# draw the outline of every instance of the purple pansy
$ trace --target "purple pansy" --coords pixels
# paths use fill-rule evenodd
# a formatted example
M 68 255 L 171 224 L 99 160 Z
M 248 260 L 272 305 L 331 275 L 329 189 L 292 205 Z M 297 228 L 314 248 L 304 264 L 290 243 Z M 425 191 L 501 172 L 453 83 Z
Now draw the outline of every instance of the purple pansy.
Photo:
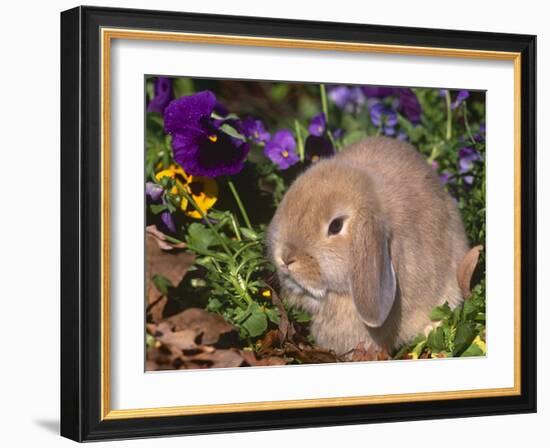
M 399 99 L 398 110 L 402 113 L 414 124 L 420 123 L 421 119 L 422 109 L 420 104 L 417 98 L 415 93 L 409 88 L 403 88 L 399 90 Z
M 408 140 L 408 136 L 405 132 L 401 131 L 400 130 L 396 136 L 396 139 L 403 141 L 407 141 Z
M 484 122 L 481 122 L 479 126 L 479 131 L 473 136 L 475 141 L 478 142 L 484 142 L 485 140 L 485 130 L 486 126 Z
M 332 133 L 334 139 L 340 139 L 345 135 L 345 131 L 341 128 L 336 128 Z
M 439 178 L 442 184 L 447 184 L 451 179 L 453 177 L 451 173 L 447 171 L 443 171 L 439 176 Z
M 262 143 L 266 143 L 270 138 L 270 134 L 265 128 L 264 124 L 261 120 L 250 117 L 245 118 L 241 124 L 241 128 L 245 136 L 253 141 L 258 144 Z
M 370 114 L 371 120 L 375 127 L 381 130 L 384 135 L 391 136 L 395 135 L 395 127 L 398 121 L 396 112 L 391 107 L 386 106 L 381 102 L 375 102 L 370 109 Z
M 413 90 L 409 88 L 377 87 L 367 86 L 363 86 L 363 91 L 368 99 L 382 99 L 391 96 L 396 96 L 396 102 L 394 105 L 394 109 L 400 112 L 414 124 L 418 124 L 421 120 L 422 108 Z M 372 103 L 377 104 L 374 100 Z
M 154 82 L 154 96 L 149 103 L 147 110 L 149 112 L 156 112 L 162 114 L 169 103 L 173 100 L 174 96 L 172 86 L 172 79 L 165 77 L 157 77 Z
M 319 136 L 313 134 L 308 136 L 305 142 L 305 147 L 304 152 L 307 159 L 313 162 L 315 162 L 322 158 L 331 156 L 335 154 L 334 148 L 331 142 L 327 137 L 323 135 Z
M 283 171 L 298 162 L 299 158 L 296 152 L 296 142 L 292 133 L 288 130 L 278 130 L 264 148 L 264 154 Z
M 165 110 L 165 131 L 172 136 L 172 147 L 175 161 L 190 175 L 204 176 L 212 178 L 224 175 L 232 175 L 241 171 L 249 149 L 248 143 L 225 132 L 223 128 L 227 126 L 237 132 L 238 127 L 234 120 L 215 120 L 210 117 L 217 104 L 215 95 L 209 91 L 202 91 L 189 96 L 185 96 L 171 102 Z
M 325 133 L 326 127 L 326 118 L 324 113 L 320 113 L 312 118 L 309 125 L 308 130 L 310 134 L 316 136 L 320 137 Z
M 339 108 L 348 113 L 355 112 L 365 103 L 365 95 L 360 87 L 334 86 L 329 87 L 328 96 L 335 104 Z
M 159 185 L 152 182 L 146 182 L 145 189 L 147 201 L 153 203 L 158 203 L 161 197 L 163 192 L 163 188 Z
M 457 108 L 469 97 L 469 93 L 468 90 L 459 90 L 455 99 L 451 104 L 451 110 L 455 110 Z
M 152 182 L 146 182 L 145 188 L 146 198 L 148 204 L 164 204 L 165 202 L 162 196 L 164 191 L 161 186 Z M 171 214 L 168 210 L 163 210 L 160 215 L 160 220 L 158 224 L 160 230 L 165 232 L 176 233 L 176 228 L 175 223 Z
M 467 90 L 459 90 L 456 97 L 454 101 L 451 102 L 451 110 L 454 110 L 460 106 L 469 96 L 469 91 Z M 446 95 L 448 91 L 448 89 L 440 89 L 439 91 L 439 95 L 444 98 Z
M 458 165 L 460 174 L 464 174 L 471 171 L 474 165 L 474 163 L 482 160 L 481 156 L 475 149 L 468 147 L 464 147 L 459 150 L 459 158 Z M 470 185 L 473 183 L 473 175 L 466 175 L 462 177 L 466 183 Z
M 176 226 L 172 216 L 170 212 L 168 211 L 163 211 L 160 216 L 160 219 L 162 224 L 160 227 L 161 230 L 167 230 L 171 233 L 175 233 L 176 231 Z
M 378 98 L 378 99 L 387 97 L 394 94 L 397 89 L 392 87 L 383 87 L 367 86 L 363 86 L 362 89 L 365 95 L 369 98 Z

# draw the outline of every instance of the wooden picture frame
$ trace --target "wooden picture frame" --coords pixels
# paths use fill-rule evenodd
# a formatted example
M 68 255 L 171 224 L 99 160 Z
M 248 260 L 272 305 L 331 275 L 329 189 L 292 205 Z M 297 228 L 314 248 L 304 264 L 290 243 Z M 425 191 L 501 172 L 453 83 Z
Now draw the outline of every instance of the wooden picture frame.
M 536 412 L 536 36 L 351 24 L 88 7 L 79 7 L 61 13 L 61 254 L 61 435 L 78 441 L 317 426 Z M 117 39 L 152 41 L 190 42 L 208 45 L 236 45 L 241 47 L 303 49 L 416 56 L 427 56 L 496 61 L 511 61 L 514 65 L 514 95 L 515 198 L 515 222 L 514 226 L 515 280 L 514 363 L 514 387 L 468 391 L 412 393 L 392 396 L 359 396 L 212 405 L 127 409 L 112 409 L 110 405 L 110 250 L 111 238 L 109 226 L 111 210 L 110 197 L 110 44 Z

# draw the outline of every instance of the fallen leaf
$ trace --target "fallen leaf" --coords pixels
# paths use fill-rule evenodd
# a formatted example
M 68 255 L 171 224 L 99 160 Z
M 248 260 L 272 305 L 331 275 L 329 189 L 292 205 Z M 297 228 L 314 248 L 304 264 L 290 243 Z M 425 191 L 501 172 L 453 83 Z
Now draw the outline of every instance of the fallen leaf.
M 203 362 L 208 363 L 210 368 L 240 367 L 243 362 L 243 358 L 237 350 L 229 349 L 220 349 L 210 352 L 203 352 L 192 356 L 184 357 L 184 361 L 197 362 Z
M 197 346 L 195 339 L 197 336 L 196 332 L 192 330 L 173 331 L 169 324 L 163 321 L 158 327 L 154 335 L 160 342 L 172 349 L 176 349 L 182 351 L 196 350 Z
M 301 345 L 297 346 L 294 344 L 287 342 L 284 346 L 284 351 L 285 355 L 298 359 L 302 363 L 331 363 L 340 362 L 341 360 L 334 352 L 317 347 L 307 346 Z
M 186 247 L 186 244 L 183 242 L 177 243 L 173 243 L 168 240 L 167 236 L 156 227 L 156 225 L 151 225 L 146 227 L 146 234 L 153 237 L 157 243 L 160 249 L 168 251 L 176 249 L 182 249 Z
M 367 349 L 365 349 L 365 344 L 362 342 L 357 345 L 357 346 L 351 353 L 349 356 L 349 360 L 353 362 L 366 361 L 374 361 L 387 360 L 391 359 L 391 357 L 385 348 L 380 349 L 372 345 Z
M 288 363 L 283 357 L 272 356 L 257 358 L 253 351 L 247 350 L 241 350 L 240 353 L 246 364 L 250 366 L 261 366 L 284 365 Z
M 167 279 L 173 286 L 177 286 L 183 277 L 188 268 L 192 265 L 194 259 L 193 255 L 184 252 L 179 248 L 173 246 L 168 250 L 162 250 L 158 243 L 158 236 L 149 230 L 150 225 L 146 234 L 146 284 L 145 288 L 147 300 L 147 318 L 149 322 L 159 322 L 162 318 L 167 302 L 166 296 L 159 291 L 152 280 L 154 275 L 159 275 Z
M 292 338 L 293 334 L 292 327 L 289 320 L 288 315 L 282 301 L 276 292 L 271 288 L 271 298 L 273 303 L 277 306 L 280 316 L 280 321 L 278 326 L 280 333 L 280 337 L 281 341 L 285 341 L 288 338 Z
M 471 280 L 479 259 L 479 256 L 483 248 L 481 244 L 470 249 L 466 254 L 460 263 L 458 267 L 457 274 L 457 280 L 463 296 L 465 300 L 470 296 L 471 292 Z
M 192 330 L 200 340 L 200 343 L 204 345 L 212 345 L 217 343 L 224 334 L 230 333 L 236 331 L 234 327 L 224 320 L 222 316 L 207 311 L 199 308 L 189 308 L 181 312 L 169 317 L 164 321 L 171 324 L 177 330 Z
M 259 352 L 264 353 L 268 352 L 276 346 L 280 346 L 281 338 L 280 329 L 272 329 L 274 330 L 269 330 L 266 334 L 259 342 L 260 347 Z

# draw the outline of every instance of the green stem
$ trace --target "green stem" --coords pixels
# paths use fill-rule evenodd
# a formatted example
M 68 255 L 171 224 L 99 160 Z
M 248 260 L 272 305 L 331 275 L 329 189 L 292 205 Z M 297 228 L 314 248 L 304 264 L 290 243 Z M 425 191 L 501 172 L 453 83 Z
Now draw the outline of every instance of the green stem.
M 228 178 L 227 181 L 230 189 L 232 193 L 240 211 L 242 215 L 246 225 L 249 229 L 249 230 L 253 231 L 253 229 L 250 221 L 246 211 L 238 193 L 232 181 Z
M 335 140 L 330 130 L 327 129 L 327 135 L 330 141 L 333 146 L 333 148 L 337 149 L 339 151 L 341 148 L 337 145 Z
M 295 126 L 295 130 L 297 141 L 298 148 L 298 152 L 300 159 L 301 162 L 303 162 L 305 157 L 304 146 L 303 138 L 302 137 L 300 125 L 297 119 L 294 122 Z
M 328 127 L 329 118 L 328 111 L 328 103 L 327 99 L 326 88 L 324 84 L 320 84 L 320 93 L 322 105 L 322 109 L 325 116 L 325 118 L 327 125 L 327 129 Z
M 226 253 L 232 258 L 232 254 L 230 250 L 223 240 L 223 239 L 217 230 L 210 221 L 206 215 L 198 205 L 189 193 L 182 188 L 180 188 L 179 191 L 192 205 L 199 213 L 207 225 L 214 233 L 220 244 Z
M 446 89 L 445 94 L 446 105 L 447 115 L 446 136 L 446 140 L 448 141 L 451 139 L 452 135 L 452 117 L 451 102 L 451 98 L 450 91 Z
M 475 146 L 476 142 L 471 132 L 470 126 L 469 125 L 468 118 L 467 105 L 465 101 L 463 104 L 463 114 L 465 126 L 467 133 L 470 139 Z
M 231 213 L 229 213 L 231 224 L 234 232 L 238 241 L 241 242 L 242 240 L 242 238 L 240 230 L 237 222 L 233 214 Z

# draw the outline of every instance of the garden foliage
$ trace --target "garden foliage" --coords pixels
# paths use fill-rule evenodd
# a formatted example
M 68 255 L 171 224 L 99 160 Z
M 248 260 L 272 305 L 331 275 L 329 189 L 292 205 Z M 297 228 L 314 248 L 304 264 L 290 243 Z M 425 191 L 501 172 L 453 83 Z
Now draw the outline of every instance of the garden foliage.
M 307 334 L 309 316 L 300 310 L 290 309 L 284 300 L 279 298 L 273 269 L 265 254 L 264 232 L 277 205 L 293 179 L 308 166 L 367 136 L 383 135 L 408 141 L 419 150 L 457 202 L 471 245 L 483 245 L 485 240 L 485 93 L 462 90 L 278 83 L 150 77 L 146 80 L 146 194 L 147 224 L 172 248 L 184 248 L 194 258 L 180 282 L 174 282 L 157 273 L 152 280 L 156 289 L 170 300 L 172 313 L 194 307 L 220 315 L 237 330 L 239 347 L 258 353 L 270 332 L 289 322 L 314 346 Z M 445 304 L 433 310 L 434 329 L 427 335 L 421 335 L 391 355 L 397 359 L 485 355 L 485 259 L 482 251 L 472 283 L 472 294 L 462 307 L 452 310 Z M 300 362 L 300 357 L 286 354 L 285 362 Z M 149 334 L 149 342 L 154 344 L 154 335 Z

